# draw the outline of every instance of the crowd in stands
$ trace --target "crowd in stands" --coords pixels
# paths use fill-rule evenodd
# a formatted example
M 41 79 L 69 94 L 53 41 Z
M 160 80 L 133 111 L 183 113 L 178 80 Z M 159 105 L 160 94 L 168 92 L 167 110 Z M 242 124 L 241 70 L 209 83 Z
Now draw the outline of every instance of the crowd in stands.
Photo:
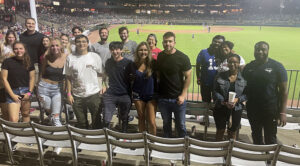
M 62 34 L 57 38 L 51 38 L 35 30 L 36 21 L 32 18 L 26 18 L 25 23 L 26 30 L 18 37 L 13 29 L 7 30 L 1 48 L 1 92 L 0 96 L 2 119 L 14 122 L 30 122 L 30 101 L 36 87 L 38 98 L 50 121 L 50 125 L 58 126 L 62 125 L 60 117 L 61 112 L 62 98 L 66 97 L 76 116 L 77 122 L 75 126 L 86 129 L 111 128 L 111 120 L 117 108 L 119 109 L 119 117 L 122 122 L 122 132 L 126 133 L 128 129 L 128 122 L 132 119 L 129 115 L 132 104 L 134 104 L 138 114 L 138 124 L 139 132 L 144 132 L 149 124 L 148 132 L 156 136 L 156 111 L 160 110 L 163 121 L 163 137 L 172 137 L 172 114 L 174 114 L 177 137 L 183 137 L 187 135 L 185 124 L 186 104 L 186 97 L 191 79 L 191 65 L 189 57 L 176 48 L 176 35 L 172 32 L 166 32 L 162 37 L 163 51 L 156 47 L 158 40 L 155 34 L 149 34 L 145 41 L 138 43 L 129 39 L 129 32 L 127 27 L 121 27 L 118 31 L 121 41 L 108 42 L 109 32 L 107 26 L 99 29 L 100 41 L 91 45 L 88 38 L 83 33 L 83 29 L 79 26 L 73 26 L 71 35 L 76 38 L 72 41 L 67 34 Z M 207 49 L 201 50 L 196 61 L 197 82 L 201 87 L 202 100 L 210 105 L 214 103 L 213 111 L 217 129 L 216 140 L 221 141 L 227 128 L 229 138 L 236 139 L 236 130 L 240 124 L 242 111 L 246 102 L 248 116 L 252 131 L 253 140 L 255 144 L 271 144 L 276 142 L 277 125 L 285 126 L 286 122 L 285 108 L 287 100 L 287 74 L 282 64 L 268 57 L 269 49 L 269 44 L 265 42 L 257 42 L 254 47 L 254 54 L 255 60 L 246 64 L 243 58 L 234 51 L 234 43 L 225 40 L 224 36 L 216 35 Z M 88 110 L 91 114 L 91 126 L 87 117 Z M 265 132 L 264 141 L 262 135 L 262 128 Z M 18 118 L 21 111 L 22 120 Z
M 246 13 L 241 12 L 239 13 L 225 13 L 207 14 L 203 14 L 184 12 L 154 14 L 141 13 L 139 14 L 121 13 L 110 11 L 111 12 L 92 11 L 94 12 L 86 11 L 78 11 L 70 12 L 69 10 L 59 11 L 54 8 L 49 8 L 46 7 L 42 8 L 38 8 L 37 12 L 39 23 L 39 31 L 44 34 L 48 35 L 53 34 L 58 37 L 60 33 L 71 34 L 71 29 L 67 27 L 79 26 L 85 29 L 90 29 L 100 22 L 106 24 L 170 24 L 194 24 L 201 25 L 205 24 L 212 25 L 250 25 L 266 25 L 289 26 L 296 26 L 300 24 L 299 15 L 285 14 L 278 14 Z M 27 18 L 31 15 L 28 10 L 21 11 L 16 13 L 18 17 Z M 19 34 L 27 29 L 17 22 L 14 26 L 18 34 Z M 8 24 L 3 21 L 3 25 Z

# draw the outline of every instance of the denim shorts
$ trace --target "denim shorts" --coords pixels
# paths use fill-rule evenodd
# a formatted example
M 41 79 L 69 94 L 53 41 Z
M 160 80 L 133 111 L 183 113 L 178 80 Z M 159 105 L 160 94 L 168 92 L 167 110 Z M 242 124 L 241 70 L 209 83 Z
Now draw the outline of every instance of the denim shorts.
M 17 95 L 21 95 L 25 94 L 29 92 L 29 87 L 20 87 L 12 89 L 13 93 Z M 6 102 L 9 103 L 15 103 L 15 102 L 7 92 L 6 94 Z

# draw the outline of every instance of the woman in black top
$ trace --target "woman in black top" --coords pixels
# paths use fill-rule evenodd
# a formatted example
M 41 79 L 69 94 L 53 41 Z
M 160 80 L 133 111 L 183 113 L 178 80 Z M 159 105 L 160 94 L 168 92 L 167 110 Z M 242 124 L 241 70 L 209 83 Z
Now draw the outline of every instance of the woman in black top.
M 57 126 L 61 126 L 60 118 L 61 104 L 61 84 L 64 78 L 63 75 L 63 68 L 66 61 L 66 55 L 62 52 L 64 52 L 60 39 L 54 39 L 50 41 L 50 47 L 46 54 L 44 60 L 43 58 L 42 64 L 40 76 L 39 75 L 40 80 L 38 84 L 38 93 L 43 106 L 47 113 L 49 113 L 50 117 L 50 121 L 52 125 Z
M 246 94 L 245 96 L 244 91 L 246 84 L 246 82 L 242 76 L 240 70 L 240 55 L 233 54 L 228 57 L 228 63 L 229 71 L 219 73 L 216 78 L 214 84 L 213 96 L 215 104 L 215 109 L 213 114 L 216 125 L 217 130 L 216 135 L 216 140 L 219 141 L 223 140 L 223 138 L 226 126 L 226 122 L 228 124 L 227 128 L 228 134 L 228 138 L 236 139 L 236 131 L 239 127 L 242 113 L 243 103 L 246 99 Z M 236 94 L 233 102 L 229 102 L 229 92 L 235 92 Z
M 21 110 L 23 122 L 30 122 L 30 115 L 29 117 L 30 110 L 30 98 L 32 91 L 34 87 L 35 77 L 35 71 L 33 66 L 30 61 L 30 58 L 25 48 L 24 44 L 20 42 L 13 43 L 13 51 L 15 55 L 14 57 L 6 59 L 3 63 L 2 66 L 1 74 L 6 92 L 7 92 L 6 99 L 7 104 L 8 102 L 8 112 L 9 120 L 13 122 L 19 122 L 19 111 Z

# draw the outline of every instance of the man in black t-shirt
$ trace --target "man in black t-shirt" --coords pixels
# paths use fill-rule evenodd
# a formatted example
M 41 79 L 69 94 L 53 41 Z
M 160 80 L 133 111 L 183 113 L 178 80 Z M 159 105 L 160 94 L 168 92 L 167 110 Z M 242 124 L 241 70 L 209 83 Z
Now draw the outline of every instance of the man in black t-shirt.
M 172 137 L 172 112 L 174 112 L 176 128 L 178 132 L 178 137 L 183 137 L 186 135 L 185 118 L 186 108 L 186 104 L 185 100 L 191 79 L 191 66 L 190 61 L 187 55 L 178 50 L 174 48 L 175 44 L 175 34 L 172 32 L 166 32 L 163 37 L 163 43 L 164 51 L 158 54 L 157 63 L 157 68 L 160 82 L 159 83 L 159 93 L 158 108 L 161 112 L 163 123 L 164 137 Z
M 285 69 L 282 64 L 268 57 L 269 49 L 269 44 L 265 42 L 258 42 L 255 46 L 254 57 L 255 55 L 255 60 L 246 65 L 243 72 L 243 76 L 247 81 L 246 94 L 248 99 L 247 104 L 247 114 L 251 127 L 252 132 L 252 136 L 254 144 L 276 144 L 277 142 L 276 133 L 277 135 L 277 124 L 281 126 L 286 125 L 286 115 L 287 95 L 288 97 L 287 88 L 287 73 Z M 262 135 L 262 129 L 264 129 L 264 142 Z
M 34 64 L 39 62 L 39 58 L 41 53 L 42 40 L 44 36 L 44 35 L 40 33 L 35 30 L 35 26 L 36 22 L 34 18 L 27 18 L 25 21 L 25 25 L 27 29 L 25 32 L 20 35 L 20 41 L 25 44 L 26 47 L 31 60 L 31 63 Z

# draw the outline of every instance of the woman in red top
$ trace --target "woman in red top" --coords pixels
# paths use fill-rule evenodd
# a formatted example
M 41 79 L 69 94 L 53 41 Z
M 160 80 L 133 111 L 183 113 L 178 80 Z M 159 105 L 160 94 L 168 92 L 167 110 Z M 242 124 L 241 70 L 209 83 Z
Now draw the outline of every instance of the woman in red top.
M 147 42 L 149 45 L 151 49 L 152 53 L 152 57 L 154 60 L 158 60 L 157 59 L 158 54 L 163 50 L 160 50 L 160 49 L 156 47 L 157 43 L 157 38 L 155 34 L 149 34 L 147 38 Z

